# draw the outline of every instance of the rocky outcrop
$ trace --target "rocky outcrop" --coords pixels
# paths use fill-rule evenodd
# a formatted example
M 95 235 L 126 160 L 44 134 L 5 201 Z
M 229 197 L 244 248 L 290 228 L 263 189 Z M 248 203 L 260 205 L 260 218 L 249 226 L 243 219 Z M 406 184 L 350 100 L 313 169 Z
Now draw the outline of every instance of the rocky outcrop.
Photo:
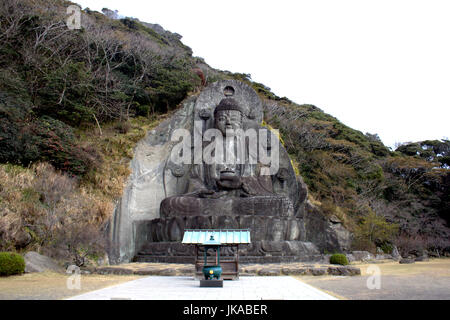
M 184 181 L 180 181 L 177 177 L 171 174 L 172 168 L 167 167 L 167 160 L 173 143 L 169 140 L 174 129 L 186 127 L 192 119 L 190 115 L 194 107 L 195 96 L 184 102 L 184 108 L 175 113 L 171 118 L 163 122 L 154 130 L 148 132 L 146 137 L 136 145 L 133 158 L 130 164 L 132 172 L 128 180 L 122 196 L 115 208 L 114 214 L 109 226 L 109 231 L 113 246 L 109 253 L 110 263 L 114 264 L 128 262 L 132 260 L 140 246 L 146 241 L 147 235 L 137 232 L 141 223 L 159 218 L 159 210 L 161 201 L 169 195 L 176 194 L 179 189 L 184 189 Z
M 401 264 L 411 264 L 415 263 L 415 259 L 405 258 L 403 259 L 402 259 L 398 262 Z
M 353 251 L 349 254 L 347 254 L 347 258 L 349 262 L 358 261 L 365 262 L 376 259 L 375 258 L 375 256 L 369 252 L 367 251 Z
M 318 247 L 320 251 L 339 252 L 346 252 L 350 250 L 351 244 L 351 233 L 344 227 L 342 222 L 335 216 L 328 217 L 321 212 L 319 208 L 316 207 L 308 201 L 305 204 L 304 222 L 306 233 L 306 240 L 312 242 Z
M 327 266 L 307 265 L 299 263 L 287 263 L 285 264 L 250 264 L 240 265 L 239 270 L 240 276 L 281 276 L 285 275 L 294 276 L 320 276 L 324 275 L 337 276 L 358 276 L 362 274 L 359 268 L 351 266 Z M 91 271 L 96 274 L 135 275 L 184 276 L 191 276 L 195 275 L 195 269 L 192 263 L 182 264 L 139 263 L 132 263 L 130 264 L 123 264 L 119 266 L 101 267 L 97 268 Z
M 55 261 L 48 257 L 40 254 L 36 252 L 31 251 L 26 253 L 24 257 L 25 263 L 25 273 L 42 272 L 48 271 L 59 272 L 64 272 L 64 269 L 55 262 Z
M 395 246 L 393 246 L 393 249 L 391 254 L 393 259 L 396 260 L 401 260 L 402 258 L 402 257 L 399 252 L 397 247 Z
M 361 275 L 361 271 L 359 268 L 350 266 L 338 266 L 334 267 L 328 267 L 328 271 L 327 269 L 328 274 L 332 275 L 341 276 L 352 276 Z

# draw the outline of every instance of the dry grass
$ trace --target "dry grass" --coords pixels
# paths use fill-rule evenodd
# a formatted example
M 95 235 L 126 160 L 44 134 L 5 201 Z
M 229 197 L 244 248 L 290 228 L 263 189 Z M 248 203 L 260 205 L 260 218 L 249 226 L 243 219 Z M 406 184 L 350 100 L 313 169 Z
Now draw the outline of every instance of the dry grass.
M 420 262 L 416 262 L 413 264 L 401 264 L 397 262 L 389 262 L 380 264 L 376 264 L 380 269 L 382 275 L 390 275 L 407 276 L 420 274 L 424 274 L 432 276 L 441 277 L 450 277 L 450 258 L 441 258 L 439 259 L 433 259 L 429 261 Z M 367 273 L 368 264 L 352 265 L 361 269 L 361 276 L 372 275 Z
M 77 180 L 57 171 L 50 165 L 46 163 L 38 163 L 27 169 L 22 169 L 18 166 L 0 165 L 0 231 L 1 243 L 0 250 L 13 250 L 27 247 L 28 250 L 47 245 L 51 243 L 58 232 L 72 224 L 80 224 L 101 225 L 109 216 L 113 208 L 112 203 L 97 195 L 88 192 L 83 188 L 79 186 Z
M 382 276 L 395 276 L 408 277 L 420 275 L 434 277 L 450 277 L 450 258 L 441 258 L 439 259 L 431 259 L 430 261 L 416 262 L 413 264 L 401 264 L 398 262 L 394 262 L 390 261 L 381 263 L 373 264 L 366 263 L 364 264 L 352 264 L 350 265 L 361 269 L 361 276 L 370 276 L 374 273 L 368 271 L 369 266 L 375 266 L 379 267 Z M 300 280 L 307 282 L 312 280 L 315 281 L 325 281 L 332 280 L 339 281 L 341 277 L 331 276 L 325 276 L 318 277 L 310 276 L 295 276 Z
M 325 291 L 341 299 L 370 300 L 446 300 L 450 298 L 450 258 L 443 258 L 422 262 L 416 262 L 413 264 L 400 264 L 397 262 L 391 262 L 372 264 L 352 264 L 361 268 L 362 276 L 347 277 L 331 276 L 323 276 L 319 277 L 307 276 L 301 276 L 296 278 L 317 288 Z M 367 284 L 373 274 L 372 272 L 367 272 L 369 266 L 376 266 L 380 268 L 380 288 L 377 290 L 371 290 Z
M 101 156 L 102 162 L 97 168 L 86 175 L 80 183 L 90 193 L 99 194 L 109 200 L 115 201 L 122 195 L 123 189 L 130 172 L 129 167 L 129 163 L 133 156 L 135 146 L 138 141 L 145 137 L 146 133 L 158 125 L 168 115 L 162 115 L 151 119 L 140 117 L 131 119 L 127 123 L 129 127 L 125 132 L 118 129 L 118 123 L 110 123 L 103 126 L 101 136 L 97 127 L 77 132 L 82 145 L 91 146 L 95 148 Z
M 81 290 L 71 290 L 67 288 L 67 282 L 70 275 L 50 272 L 43 273 L 34 273 L 17 276 L 4 277 L 0 277 L 0 300 L 7 300 L 28 299 L 26 300 L 42 299 L 49 300 L 62 299 L 88 292 L 116 285 L 129 281 L 141 278 L 141 276 L 129 275 L 120 276 L 114 275 L 81 275 Z
M 100 230 L 112 215 L 114 204 L 121 195 L 129 173 L 129 163 L 133 156 L 133 150 L 136 143 L 144 137 L 148 131 L 154 127 L 168 115 L 150 119 L 141 117 L 131 119 L 126 131 L 117 130 L 117 123 L 111 123 L 103 127 L 101 136 L 96 128 L 88 129 L 78 132 L 79 143 L 84 146 L 98 151 L 101 159 L 99 165 L 80 180 L 55 170 L 51 165 L 44 163 L 39 163 L 27 168 L 6 164 L 0 164 L 0 251 L 27 251 L 32 250 L 39 251 L 44 248 L 53 246 L 61 240 L 57 236 L 65 233 L 69 238 L 71 226 L 73 236 L 95 243 L 95 239 L 86 239 L 87 235 L 80 235 L 81 230 Z M 77 243 L 69 243 L 72 247 Z

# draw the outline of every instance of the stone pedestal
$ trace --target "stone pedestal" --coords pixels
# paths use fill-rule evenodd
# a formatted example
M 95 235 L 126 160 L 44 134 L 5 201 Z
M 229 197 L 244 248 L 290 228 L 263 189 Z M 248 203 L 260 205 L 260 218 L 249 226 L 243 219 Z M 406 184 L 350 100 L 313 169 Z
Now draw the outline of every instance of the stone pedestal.
M 262 240 L 260 241 L 254 241 L 249 245 L 245 245 L 239 246 L 239 261 L 242 263 L 278 263 L 301 262 L 320 261 L 322 256 L 315 245 L 309 242 L 295 241 L 272 241 Z M 195 256 L 194 246 L 185 246 L 178 242 L 148 242 L 142 246 L 135 257 L 135 262 L 184 263 L 194 263 Z M 221 257 L 225 260 L 228 256 L 232 257 L 234 252 L 225 247 L 221 251 Z
M 200 287 L 223 287 L 223 280 L 200 280 Z

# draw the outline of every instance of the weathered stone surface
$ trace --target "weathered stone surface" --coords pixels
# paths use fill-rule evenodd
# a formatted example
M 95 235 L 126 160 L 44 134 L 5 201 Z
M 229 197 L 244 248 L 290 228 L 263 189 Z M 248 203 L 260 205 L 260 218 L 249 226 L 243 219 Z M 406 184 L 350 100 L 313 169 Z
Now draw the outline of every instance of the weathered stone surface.
M 249 198 L 237 198 L 233 199 L 227 198 L 215 199 L 188 197 L 174 197 L 165 199 L 161 206 L 161 218 L 192 216 L 260 216 L 283 217 L 292 217 L 294 214 L 292 204 L 289 199 L 284 197 L 270 196 L 256 196 Z
M 184 256 L 191 257 L 191 261 L 195 253 L 193 246 L 188 246 L 184 245 L 179 242 L 147 242 L 141 249 L 138 253 L 143 255 L 166 256 Z
M 306 265 L 302 263 L 284 263 L 280 264 L 240 264 L 239 271 L 240 276 L 255 276 L 302 275 L 315 275 L 317 276 L 326 274 L 340 276 L 347 276 L 360 275 L 360 269 L 352 266 L 326 266 Z M 174 264 L 168 265 L 164 263 L 132 263 L 125 264 L 120 267 L 103 267 L 92 270 L 92 273 L 103 274 L 124 274 L 147 275 L 172 276 L 191 276 L 195 274 L 195 270 L 193 265 L 183 264 Z
M 410 251 L 409 250 L 408 255 L 412 258 L 424 256 L 428 256 L 428 251 L 425 249 L 414 249 Z
M 100 274 L 107 275 L 105 274 L 122 275 L 130 275 L 134 273 L 133 270 L 125 268 L 115 267 L 101 267 L 95 269 L 95 273 Z
M 316 244 L 320 251 L 324 250 L 331 251 L 345 252 L 349 250 L 351 245 L 351 233 L 343 227 L 342 222 L 334 217 L 328 218 L 322 214 L 318 208 L 313 205 L 307 200 L 304 205 L 305 211 L 303 218 L 305 226 L 307 240 Z
M 134 269 L 133 274 L 138 275 L 159 275 L 160 271 L 159 269 L 151 268 L 144 268 L 142 269 L 135 270 Z
M 257 273 L 257 270 L 255 269 L 248 268 L 244 266 L 242 266 L 242 263 L 239 267 L 239 273 L 241 274 L 245 273 L 243 274 L 252 273 Z
M 308 270 L 308 268 L 304 267 L 296 267 L 298 268 L 292 267 L 283 267 L 281 270 L 282 274 L 287 275 L 303 275 L 307 274 Z
M 55 261 L 48 257 L 40 254 L 36 252 L 31 251 L 26 253 L 24 257 L 25 263 L 25 273 L 42 272 L 49 271 L 60 272 L 64 272 L 64 269 L 55 262 Z
M 361 261 L 366 262 L 366 261 L 375 259 L 374 255 L 369 252 L 365 251 L 352 251 L 352 254 L 356 262 L 357 261 Z
M 177 269 L 177 272 L 181 275 L 191 275 L 195 273 L 195 268 L 192 266 L 188 266 L 181 268 Z
M 164 276 L 173 276 L 177 275 L 177 271 L 175 269 L 171 268 L 166 268 L 168 269 L 161 270 L 159 273 L 159 275 Z
M 281 262 L 304 261 L 318 261 L 322 260 L 322 256 L 317 249 L 314 244 L 306 242 L 294 241 L 254 241 L 249 245 L 239 247 L 240 261 L 244 262 L 258 263 L 264 261 L 277 263 Z M 161 262 L 184 263 L 192 263 L 194 254 L 194 247 L 183 245 L 178 242 L 149 242 L 140 249 L 137 257 L 143 257 L 137 260 L 141 262 Z M 221 256 L 225 257 L 234 255 L 234 251 L 224 248 L 221 252 Z
M 429 259 L 427 255 L 423 255 L 423 256 L 416 257 L 415 260 L 416 261 L 420 262 L 421 261 L 429 261 Z
M 31 235 L 27 232 L 22 230 L 18 232 L 14 237 L 15 246 L 18 248 L 24 248 L 29 244 L 31 243 L 32 239 Z
M 399 252 L 397 247 L 394 244 L 393 248 L 392 253 L 391 252 L 392 257 L 394 260 L 398 260 L 402 259 L 402 258 Z
M 375 256 L 375 260 L 384 260 L 393 259 L 392 255 L 388 254 L 378 254 Z
M 137 143 L 130 166 L 132 172 L 129 178 L 122 197 L 117 205 L 112 219 L 109 225 L 110 236 L 113 246 L 109 254 L 111 263 L 121 263 L 131 261 L 139 247 L 147 241 L 146 234 L 134 232 L 139 221 L 159 218 L 159 209 L 161 201 L 168 196 L 180 193 L 185 189 L 186 179 L 174 176 L 166 161 L 170 153 L 172 146 L 170 139 L 172 132 L 178 128 L 186 128 L 190 126 L 196 97 L 191 97 L 184 104 L 184 108 L 175 113 L 171 118 L 161 123 L 156 129 L 149 132 L 145 138 Z
M 154 242 L 180 242 L 185 229 L 197 228 L 234 229 L 245 229 L 249 228 L 251 231 L 252 240 L 257 241 L 293 241 L 291 240 L 304 241 L 305 233 L 302 220 L 295 218 L 282 218 L 270 216 L 253 216 L 225 215 L 197 216 L 190 216 L 155 219 L 151 221 L 142 221 L 137 228 L 141 232 L 146 232 L 148 235 L 148 240 Z
M 361 271 L 360 268 L 349 266 L 330 266 L 332 267 L 328 267 L 327 271 L 329 275 L 344 276 L 352 276 L 361 275 Z
M 97 265 L 100 266 L 108 266 L 109 264 L 109 258 L 107 254 L 103 255 L 105 256 L 99 258 L 98 260 L 97 258 Z
M 415 260 L 413 259 L 406 258 L 402 259 L 398 262 L 401 264 L 411 264 L 415 262 Z
M 259 269 L 258 274 L 260 276 L 279 276 L 280 274 L 280 269 L 272 268 L 264 268 L 260 270 Z
M 319 268 L 310 268 L 308 269 L 308 273 L 312 274 L 314 276 L 321 276 L 326 274 L 327 272 L 327 268 L 323 268 L 321 267 Z
M 434 251 L 429 251 L 428 253 L 429 257 L 438 258 L 440 257 L 440 255 L 438 251 L 438 250 Z
M 281 145 L 279 139 L 268 130 L 260 126 L 261 110 L 261 102 L 257 103 L 258 97 L 254 91 L 236 82 L 221 82 L 205 89 L 197 100 L 195 117 L 196 123 L 193 130 L 194 142 L 196 136 L 202 138 L 205 130 L 213 129 L 225 143 L 221 146 L 227 162 L 223 163 L 219 160 L 211 163 L 202 158 L 189 168 L 188 186 L 185 193 L 165 198 L 160 205 L 160 219 L 153 219 L 152 227 L 165 229 L 174 220 L 166 220 L 174 217 L 179 218 L 224 217 L 243 217 L 256 216 L 266 218 L 266 234 L 262 236 L 258 230 L 253 230 L 252 239 L 277 241 L 286 240 L 287 218 L 295 216 L 294 204 L 298 195 L 295 175 L 289 158 L 284 159 L 278 155 Z M 254 154 L 245 155 L 237 153 L 237 149 L 249 150 L 254 145 L 262 146 L 256 130 L 265 132 L 264 143 L 266 151 L 274 149 L 278 165 L 273 172 Z M 238 139 L 235 142 L 236 130 L 254 128 L 254 140 Z M 292 218 L 294 226 L 290 228 L 289 236 L 299 237 L 298 221 Z M 170 231 L 178 237 L 180 233 L 176 230 L 185 228 L 176 223 L 172 223 L 173 227 Z M 155 241 L 176 241 L 170 238 L 160 238 Z M 217 221 L 212 221 L 212 228 L 219 228 Z M 248 101 L 239 98 L 243 94 Z M 155 230 L 152 234 L 164 234 Z M 202 102 L 206 95 L 208 102 Z M 225 97 L 229 93 L 234 97 Z

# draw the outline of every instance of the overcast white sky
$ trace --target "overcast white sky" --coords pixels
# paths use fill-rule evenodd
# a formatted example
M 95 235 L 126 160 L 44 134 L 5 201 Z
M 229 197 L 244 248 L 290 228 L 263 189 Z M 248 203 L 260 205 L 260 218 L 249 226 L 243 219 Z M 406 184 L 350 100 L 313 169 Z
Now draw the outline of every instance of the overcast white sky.
M 251 74 L 254 81 L 261 82 L 268 86 L 279 96 L 285 96 L 299 104 L 307 103 L 315 105 L 349 126 L 362 132 L 378 133 L 385 144 L 392 147 L 395 142 L 415 141 L 450 137 L 450 0 L 316 0 L 312 1 L 272 0 L 228 0 L 224 1 L 210 0 L 145 0 L 73 0 L 85 8 L 100 11 L 105 7 L 118 11 L 121 15 L 135 17 L 142 21 L 159 24 L 167 30 L 181 34 L 183 43 L 192 48 L 195 56 L 203 57 L 208 64 L 219 69 Z

